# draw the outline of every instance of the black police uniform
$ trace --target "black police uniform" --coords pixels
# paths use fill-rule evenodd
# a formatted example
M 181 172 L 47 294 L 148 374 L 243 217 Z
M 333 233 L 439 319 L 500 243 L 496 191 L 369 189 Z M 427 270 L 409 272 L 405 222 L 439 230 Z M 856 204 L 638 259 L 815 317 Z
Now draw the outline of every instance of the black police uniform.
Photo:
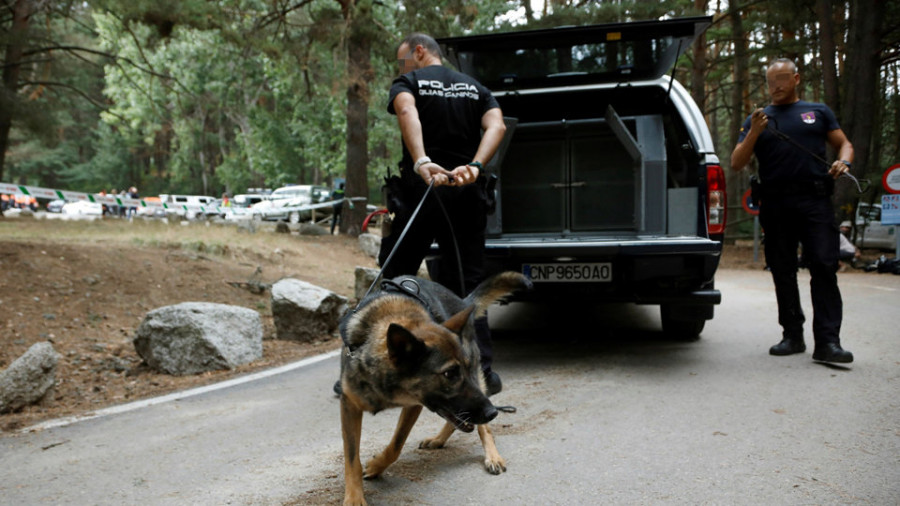
M 839 264 L 839 231 L 835 222 L 832 201 L 833 180 L 828 174 L 828 167 L 791 143 L 768 130 L 773 127 L 820 157 L 825 159 L 827 133 L 840 128 L 832 111 L 824 104 L 799 101 L 788 105 L 769 105 L 764 110 L 769 122 L 767 130 L 760 134 L 754 148 L 754 153 L 759 163 L 759 176 L 762 183 L 760 199 L 760 221 L 765 233 L 765 256 L 774 280 L 780 323 L 785 339 L 802 340 L 805 318 L 801 306 L 797 278 L 798 261 L 797 252 L 798 244 L 802 245 L 802 258 L 811 275 L 811 296 L 813 308 L 813 334 L 817 346 L 828 343 L 838 344 L 842 317 L 842 301 L 836 274 Z M 748 116 L 743 125 L 738 140 L 742 142 L 752 123 Z
M 439 245 L 441 254 L 436 281 L 463 297 L 484 279 L 484 250 L 487 209 L 483 173 L 476 183 L 460 187 L 442 186 L 433 188 L 432 192 L 439 197 L 452 224 L 452 229 L 433 194 L 429 196 L 390 262 L 384 269 L 383 276 L 388 279 L 401 275 L 415 275 L 434 241 Z M 392 82 L 387 109 L 390 114 L 397 114 L 392 103 L 399 93 L 408 92 L 413 95 L 421 124 L 425 153 L 435 163 L 449 170 L 473 161 L 481 140 L 481 121 L 484 113 L 500 106 L 489 90 L 471 77 L 440 65 L 433 65 L 401 75 Z M 413 172 L 414 161 L 404 143 L 399 180 L 388 181 L 388 210 L 394 214 L 390 235 L 382 239 L 379 261 L 383 265 L 428 187 L 419 175 Z M 492 356 L 486 318 L 476 319 L 476 335 L 482 354 L 482 368 L 490 372 Z M 464 283 L 460 282 L 460 268 Z

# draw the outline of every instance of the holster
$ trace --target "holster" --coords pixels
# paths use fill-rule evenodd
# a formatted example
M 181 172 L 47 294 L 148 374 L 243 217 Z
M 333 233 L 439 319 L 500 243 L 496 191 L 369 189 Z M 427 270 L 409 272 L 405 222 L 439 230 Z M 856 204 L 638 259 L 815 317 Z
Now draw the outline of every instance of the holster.
M 400 176 L 392 175 L 384 176 L 385 183 L 382 187 L 383 199 L 389 213 L 394 214 L 406 209 L 405 198 L 405 191 L 403 182 Z
M 751 199 L 756 205 L 760 199 L 771 198 L 780 198 L 804 195 L 825 198 L 829 197 L 833 194 L 834 188 L 834 180 L 831 178 L 824 178 L 811 181 L 804 181 L 782 182 L 774 184 L 767 184 L 760 182 L 756 176 L 751 176 Z
M 492 173 L 488 175 L 485 187 L 485 204 L 488 216 L 492 214 L 496 211 L 496 195 L 495 191 L 498 178 L 496 174 Z

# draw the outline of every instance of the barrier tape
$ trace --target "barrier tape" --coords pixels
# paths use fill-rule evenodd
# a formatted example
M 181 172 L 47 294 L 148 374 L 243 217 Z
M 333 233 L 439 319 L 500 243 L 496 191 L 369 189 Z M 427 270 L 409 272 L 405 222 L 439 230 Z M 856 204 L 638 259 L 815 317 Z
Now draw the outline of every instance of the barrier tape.
M 0 183 L 0 193 L 13 194 L 20 194 L 37 198 L 60 199 L 70 202 L 83 201 L 110 205 L 152 208 L 161 208 L 173 213 L 198 209 L 205 213 L 210 212 L 225 213 L 229 211 L 243 210 L 235 214 L 258 214 L 264 216 L 330 207 L 339 202 L 347 201 L 352 208 L 353 202 L 366 201 L 366 197 L 356 197 L 333 200 L 315 204 L 308 204 L 300 206 L 282 207 L 261 209 L 252 211 L 248 208 L 227 207 L 188 203 L 172 203 L 115 195 L 102 195 L 23 185 L 16 185 L 5 183 Z

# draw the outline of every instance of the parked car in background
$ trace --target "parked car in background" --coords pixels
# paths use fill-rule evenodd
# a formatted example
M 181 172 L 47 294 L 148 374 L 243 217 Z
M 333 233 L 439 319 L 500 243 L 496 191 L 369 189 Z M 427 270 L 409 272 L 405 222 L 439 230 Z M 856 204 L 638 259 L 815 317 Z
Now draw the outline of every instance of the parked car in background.
M 67 202 L 63 199 L 57 199 L 49 201 L 46 207 L 47 212 L 54 213 L 61 213 L 63 207 Z
M 204 218 L 208 219 L 215 218 L 224 218 L 227 212 L 224 206 L 224 201 L 221 197 L 213 200 L 214 201 L 207 206 L 204 206 L 202 213 L 203 214 L 197 218 Z
M 258 194 L 237 194 L 231 199 L 231 203 L 233 208 L 243 208 L 245 209 L 250 207 L 254 204 L 258 203 L 264 200 L 265 196 Z
M 216 199 L 214 197 L 199 195 L 174 195 L 162 194 L 160 197 L 162 201 L 167 204 L 166 214 L 188 219 L 198 219 L 203 217 L 205 213 L 204 208 L 213 205 Z
M 882 225 L 881 220 L 881 214 L 882 210 L 880 204 L 871 204 L 864 202 L 859 202 L 856 212 L 856 223 L 857 233 L 855 242 L 858 247 L 863 248 L 874 248 L 888 250 L 893 250 L 896 246 L 897 225 Z
M 224 217 L 227 220 L 232 220 L 251 219 L 250 207 L 261 202 L 267 197 L 260 194 L 236 194 L 231 200 L 231 205 L 229 208 L 225 208 Z
M 136 212 L 137 216 L 147 218 L 166 218 L 166 211 L 161 205 L 162 201 L 160 197 L 154 196 L 149 196 L 142 199 L 151 205 L 142 206 L 138 206 Z M 159 205 L 152 205 L 152 203 L 161 204 Z
M 295 209 L 309 204 L 323 202 L 328 200 L 329 191 L 327 187 L 315 185 L 292 185 L 274 190 L 266 200 L 251 206 L 251 213 L 254 219 L 261 220 L 286 221 L 293 223 L 309 220 L 313 214 L 310 209 Z
M 103 207 L 101 203 L 82 200 L 83 201 L 68 202 L 63 205 L 61 209 L 61 213 L 66 215 L 93 216 L 103 216 Z

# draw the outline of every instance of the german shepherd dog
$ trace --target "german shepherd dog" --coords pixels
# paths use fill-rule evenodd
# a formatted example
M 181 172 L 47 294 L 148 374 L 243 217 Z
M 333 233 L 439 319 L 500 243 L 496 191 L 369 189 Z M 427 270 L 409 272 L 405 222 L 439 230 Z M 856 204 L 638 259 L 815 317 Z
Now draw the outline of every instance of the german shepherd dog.
M 341 421 L 344 450 L 345 493 L 344 505 L 364 505 L 363 478 L 376 478 L 397 459 L 410 432 L 424 406 L 444 418 L 447 423 L 436 437 L 423 441 L 419 447 L 428 449 L 441 448 L 454 431 L 472 432 L 476 426 L 485 452 L 484 466 L 492 475 L 506 471 L 505 462 L 498 452 L 491 432 L 487 425 L 499 413 L 486 396 L 479 349 L 475 340 L 474 317 L 485 313 L 488 306 L 515 291 L 531 288 L 531 282 L 523 275 L 513 272 L 505 272 L 483 281 L 466 299 L 461 299 L 445 287 L 425 279 L 402 276 L 386 282 L 382 290 L 363 299 L 357 308 L 342 319 L 340 330 L 344 345 L 341 364 Z M 382 452 L 367 463 L 364 472 L 360 460 L 360 441 L 363 412 L 375 413 L 394 406 L 402 409 L 392 440 Z

